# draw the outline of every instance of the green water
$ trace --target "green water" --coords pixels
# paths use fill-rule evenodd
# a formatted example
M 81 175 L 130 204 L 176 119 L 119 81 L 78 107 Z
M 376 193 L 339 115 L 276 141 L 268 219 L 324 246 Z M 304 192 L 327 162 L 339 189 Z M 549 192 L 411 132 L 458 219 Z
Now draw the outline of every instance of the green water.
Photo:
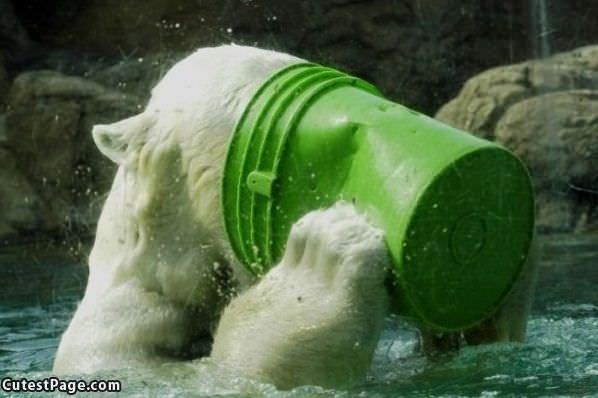
M 308 386 L 285 392 L 278 391 L 272 386 L 233 377 L 204 359 L 191 365 L 172 364 L 149 370 L 134 369 L 93 376 L 122 380 L 124 390 L 119 394 L 98 392 L 97 396 L 173 397 L 177 396 L 286 397 L 467 397 L 529 396 L 533 397 L 598 396 L 598 236 L 555 236 L 543 239 L 543 254 L 536 297 L 528 328 L 528 342 L 524 344 L 497 344 L 480 347 L 467 347 L 456 355 L 430 360 L 417 353 L 417 333 L 402 324 L 400 319 L 389 317 L 375 357 L 367 383 L 350 390 L 329 390 Z M 35 250 L 22 248 L 0 257 L 0 377 L 39 379 L 48 376 L 60 334 L 67 325 L 85 284 L 85 267 L 80 264 L 46 256 L 35 256 Z M 34 394 L 13 393 L 13 397 L 36 396 L 55 396 L 59 394 Z

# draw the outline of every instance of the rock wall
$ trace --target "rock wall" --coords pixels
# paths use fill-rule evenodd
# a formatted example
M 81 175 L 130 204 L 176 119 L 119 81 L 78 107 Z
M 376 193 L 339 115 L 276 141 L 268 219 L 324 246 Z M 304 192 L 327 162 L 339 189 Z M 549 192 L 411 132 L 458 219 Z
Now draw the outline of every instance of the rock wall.
M 231 1 L 165 0 L 146 0 L 141 7 L 138 0 L 92 0 L 81 2 L 65 1 L 20 0 L 14 3 L 19 17 L 34 39 L 54 48 L 109 57 L 136 58 L 166 51 L 187 52 L 201 46 L 233 42 L 267 47 L 289 52 L 323 63 L 335 65 L 374 82 L 390 96 L 420 110 L 430 113 L 456 93 L 461 82 L 475 73 L 497 64 L 525 59 L 532 51 L 527 39 L 528 10 L 519 1 L 491 2 L 448 0 L 325 0 L 318 1 L 236 0 Z
M 539 55 L 541 45 L 539 38 L 545 39 L 554 53 L 598 41 L 598 8 L 593 0 L 547 0 L 546 26 L 540 26 L 536 0 L 477 1 L 471 0 L 239 0 L 223 1 L 201 0 L 145 0 L 142 7 L 137 0 L 21 0 L 13 2 L 18 17 L 32 38 L 47 47 L 107 57 L 134 58 L 165 52 L 187 52 L 201 46 L 233 42 L 263 46 L 294 53 L 319 62 L 335 65 L 374 82 L 389 96 L 421 111 L 431 113 L 456 94 L 462 83 L 471 76 L 493 66 L 521 61 Z
M 436 116 L 440 120 L 472 132 L 482 137 L 498 141 L 522 157 L 529 167 L 536 187 L 538 210 L 538 225 L 542 231 L 562 231 L 598 229 L 598 46 L 589 46 L 543 59 L 491 69 L 474 77 L 466 82 L 458 96 L 442 107 Z
M 593 150 L 595 61 L 592 48 L 540 62 L 528 62 L 485 72 L 467 84 L 457 96 L 465 79 L 497 65 L 516 63 L 541 54 L 547 42 L 552 52 L 598 41 L 598 8 L 589 0 L 574 2 L 548 0 L 548 26 L 539 26 L 535 0 L 492 2 L 445 0 L 286 0 L 234 0 L 225 2 L 197 0 L 148 0 L 141 3 L 136 0 L 0 0 L 0 210 L 0 243 L 39 233 L 57 236 L 91 229 L 114 169 L 96 152 L 90 137 L 91 124 L 116 120 L 132 114 L 145 105 L 151 88 L 172 64 L 197 47 L 232 42 L 278 49 L 342 69 L 374 82 L 388 97 L 431 115 L 452 97 L 456 97 L 438 113 L 444 120 L 512 147 L 528 161 L 538 183 L 541 224 L 545 230 L 563 231 L 588 228 L 595 223 L 595 183 L 588 170 L 595 166 Z M 550 120 L 543 116 L 552 105 L 560 107 Z M 549 140 L 546 131 L 557 131 Z M 554 171 L 545 163 L 554 161 Z
M 6 113 L 2 117 L 2 138 L 0 142 L 1 176 L 3 191 L 0 197 L 0 236 L 8 237 L 17 234 L 21 236 L 34 235 L 40 232 L 61 235 L 71 232 L 80 232 L 95 223 L 104 193 L 113 177 L 114 167 L 99 154 L 92 142 L 90 132 L 93 124 L 113 121 L 134 113 L 143 105 L 138 98 L 106 88 L 97 83 L 77 77 L 67 76 L 54 71 L 36 71 L 21 74 L 15 79 L 7 95 Z

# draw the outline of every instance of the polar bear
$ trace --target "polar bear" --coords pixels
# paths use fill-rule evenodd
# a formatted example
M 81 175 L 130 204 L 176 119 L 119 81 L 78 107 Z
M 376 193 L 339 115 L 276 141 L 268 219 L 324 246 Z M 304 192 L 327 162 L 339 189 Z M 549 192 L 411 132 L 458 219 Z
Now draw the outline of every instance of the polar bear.
M 224 232 L 220 201 L 220 183 L 227 146 L 235 124 L 257 88 L 276 70 L 304 60 L 278 52 L 232 45 L 198 50 L 174 66 L 153 90 L 151 98 L 144 112 L 115 124 L 94 126 L 93 137 L 100 151 L 119 166 L 98 223 L 95 242 L 89 258 L 89 277 L 85 294 L 60 342 L 54 365 L 55 373 L 87 373 L 105 369 L 147 365 L 211 355 L 212 360 L 240 374 L 287 388 L 307 383 L 335 387 L 357 383 L 365 378 L 388 308 L 388 294 L 384 284 L 390 262 L 382 234 L 349 204 L 340 202 L 333 207 L 310 212 L 293 225 L 282 260 L 258 281 L 235 259 Z M 427 339 L 437 345 L 436 336 Z
M 364 378 L 383 323 L 387 299 L 383 283 L 388 260 L 381 233 L 348 205 L 340 203 L 330 209 L 311 212 L 293 226 L 282 261 L 258 283 L 233 256 L 222 225 L 219 184 L 228 142 L 237 119 L 260 84 L 274 71 L 302 60 L 285 54 L 239 46 L 200 49 L 173 67 L 153 90 L 151 99 L 143 113 L 115 124 L 94 126 L 93 137 L 99 149 L 120 166 L 98 222 L 95 242 L 89 258 L 89 277 L 85 295 L 61 340 L 53 368 L 56 373 L 92 372 L 97 370 L 192 358 L 209 353 L 210 345 L 213 360 L 237 371 L 285 387 L 300 384 L 343 385 Z

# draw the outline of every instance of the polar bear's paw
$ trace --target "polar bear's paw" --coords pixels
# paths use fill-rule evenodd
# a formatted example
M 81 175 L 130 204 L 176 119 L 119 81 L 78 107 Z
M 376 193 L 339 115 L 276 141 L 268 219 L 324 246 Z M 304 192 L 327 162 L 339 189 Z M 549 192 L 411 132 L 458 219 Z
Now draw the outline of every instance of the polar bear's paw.
M 212 354 L 214 360 L 243 374 L 271 382 L 282 388 L 305 384 L 332 386 L 353 384 L 365 378 L 378 339 L 386 309 L 387 295 L 384 285 L 388 261 L 387 253 L 381 232 L 368 224 L 364 217 L 357 214 L 351 205 L 341 203 L 327 210 L 320 210 L 309 213 L 293 226 L 283 259 L 258 284 L 233 300 L 223 313 L 215 338 Z

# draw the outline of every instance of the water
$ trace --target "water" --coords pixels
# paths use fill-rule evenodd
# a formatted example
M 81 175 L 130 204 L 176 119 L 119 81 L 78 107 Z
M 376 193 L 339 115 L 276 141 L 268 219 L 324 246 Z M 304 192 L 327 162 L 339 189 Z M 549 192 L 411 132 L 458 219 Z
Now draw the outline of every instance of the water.
M 533 47 L 534 55 L 540 58 L 544 58 L 550 55 L 551 51 L 549 36 L 553 33 L 550 26 L 548 13 L 547 0 L 530 0 L 531 20 Z
M 428 360 L 417 352 L 417 332 L 406 326 L 396 326 L 401 321 L 389 316 L 367 383 L 350 390 L 328 390 L 307 385 L 287 392 L 277 391 L 273 386 L 233 377 L 206 360 L 198 361 L 193 365 L 171 364 L 148 370 L 132 369 L 93 376 L 123 380 L 123 391 L 119 394 L 99 393 L 95 396 L 146 396 L 309 397 L 480 397 L 513 396 L 546 397 L 577 396 L 598 397 L 598 243 L 598 236 L 556 236 L 543 239 L 544 247 L 536 298 L 528 329 L 529 340 L 526 344 L 496 344 L 479 347 L 467 347 L 457 354 Z M 25 260 L 13 254 L 0 254 L 0 375 L 36 379 L 48 377 L 60 333 L 66 327 L 84 287 L 85 267 L 78 263 L 45 256 L 35 257 L 29 249 Z M 14 397 L 35 396 L 15 392 Z M 36 396 L 56 396 L 61 394 L 40 394 Z

